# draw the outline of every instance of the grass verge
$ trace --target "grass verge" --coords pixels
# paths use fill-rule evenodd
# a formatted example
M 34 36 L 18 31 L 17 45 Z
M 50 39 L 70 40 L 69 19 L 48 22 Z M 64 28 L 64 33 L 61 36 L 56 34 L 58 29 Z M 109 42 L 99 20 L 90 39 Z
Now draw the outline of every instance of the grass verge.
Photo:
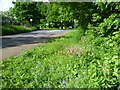
M 77 39 L 76 35 L 80 31 L 71 31 L 71 32 L 64 36 L 56 39 L 53 39 L 47 43 L 24 52 L 15 57 L 2 61 L 2 80 L 3 88 L 107 88 L 118 89 L 119 85 L 118 78 L 118 67 L 119 69 L 118 60 L 118 47 L 117 43 L 119 34 L 118 32 L 115 32 L 113 36 L 106 37 L 102 37 L 98 36 L 96 38 L 93 34 L 89 33 L 86 35 L 81 37 L 78 43 Z
M 77 30 L 79 28 L 64 28 L 61 30 Z M 43 27 L 40 29 L 62 29 L 60 28 L 49 28 Z
M 4 25 L 6 26 L 2 26 L 2 35 L 18 34 L 21 33 L 30 32 L 36 30 L 36 28 L 34 27 L 25 27 L 14 25 Z

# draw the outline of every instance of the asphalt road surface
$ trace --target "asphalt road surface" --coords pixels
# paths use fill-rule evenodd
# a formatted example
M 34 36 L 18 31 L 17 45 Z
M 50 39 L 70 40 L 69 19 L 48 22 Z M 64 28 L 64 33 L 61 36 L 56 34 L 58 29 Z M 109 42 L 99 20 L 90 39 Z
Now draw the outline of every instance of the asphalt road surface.
M 14 56 L 22 52 L 23 49 L 26 50 L 31 48 L 42 44 L 46 42 L 50 39 L 52 38 L 61 36 L 65 34 L 70 31 L 72 30 L 53 30 L 43 29 L 45 30 L 40 30 L 26 33 L 11 35 L 1 36 L 0 39 L 2 38 L 2 47 L 0 48 L 0 52 L 2 49 L 2 53 L 1 51 L 0 54 L 2 57 L 1 56 L 0 60 L 2 60 L 6 59 L 12 56 Z

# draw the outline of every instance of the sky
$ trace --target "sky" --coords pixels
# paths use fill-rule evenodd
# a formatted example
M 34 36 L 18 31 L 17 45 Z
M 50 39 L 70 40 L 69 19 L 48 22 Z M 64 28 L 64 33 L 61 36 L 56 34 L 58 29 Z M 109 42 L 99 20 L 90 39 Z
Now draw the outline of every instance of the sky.
M 14 5 L 12 3 L 13 0 L 0 0 L 0 11 L 7 11 L 11 8 L 9 7 L 14 7 Z
M 0 0 L 0 11 L 7 11 L 11 8 L 9 7 L 14 7 L 14 4 L 13 6 L 12 1 L 16 1 L 14 0 Z M 43 1 L 48 2 L 48 0 L 33 0 L 36 1 Z
M 7 11 L 11 8 L 9 7 L 14 7 L 14 4 L 13 6 L 12 1 L 17 1 L 15 0 L 0 0 L 0 11 Z M 35 0 L 33 1 L 38 1 L 39 2 L 40 1 L 49 2 L 49 0 Z M 120 0 L 115 0 L 118 1 Z M 60 0 L 58 0 L 58 1 L 59 1 Z

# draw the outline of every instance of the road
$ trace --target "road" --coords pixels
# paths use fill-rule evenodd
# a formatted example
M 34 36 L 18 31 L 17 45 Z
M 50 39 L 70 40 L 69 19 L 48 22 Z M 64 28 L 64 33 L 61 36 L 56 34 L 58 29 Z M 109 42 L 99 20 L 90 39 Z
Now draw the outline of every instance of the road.
M 50 39 L 52 38 L 61 36 L 65 34 L 70 31 L 72 30 L 54 30 L 42 29 L 44 30 L 40 30 L 26 33 L 11 35 L 1 36 L 0 39 L 2 39 L 2 48 L 0 48 L 0 51 L 2 50 L 2 52 L 0 52 L 0 54 L 1 55 L 3 56 L 0 58 L 0 60 L 3 60 L 13 56 L 15 56 L 20 53 L 21 53 L 23 49 L 26 50 L 31 48 L 42 44 L 46 42 Z

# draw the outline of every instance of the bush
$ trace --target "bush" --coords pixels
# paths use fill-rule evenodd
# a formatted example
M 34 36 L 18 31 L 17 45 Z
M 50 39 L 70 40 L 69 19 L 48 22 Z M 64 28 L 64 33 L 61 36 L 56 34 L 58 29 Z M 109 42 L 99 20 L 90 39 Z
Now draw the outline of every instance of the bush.
M 26 20 L 22 22 L 24 26 L 30 27 L 31 26 L 28 20 Z
M 0 15 L 2 18 L 2 25 L 19 25 L 20 23 L 16 18 L 16 16 L 15 18 L 13 14 L 9 14 L 11 13 L 8 11 L 2 12 L 1 10 Z
M 112 35 L 113 32 L 118 31 L 119 31 L 120 22 L 119 18 L 120 16 L 118 12 L 120 11 L 120 6 L 119 2 L 115 2 L 109 1 L 111 2 L 95 2 L 95 7 L 93 11 L 91 22 L 90 22 L 93 26 L 94 28 L 95 26 L 97 35 L 101 35 L 101 36 L 105 37 L 109 35 Z M 95 9 L 96 7 L 96 11 Z
M 118 14 L 114 14 L 110 15 L 107 19 L 105 18 L 103 22 L 99 24 L 98 29 L 99 30 L 98 33 L 103 36 L 106 36 L 112 34 L 114 32 L 119 30 L 120 21 L 118 17 Z

